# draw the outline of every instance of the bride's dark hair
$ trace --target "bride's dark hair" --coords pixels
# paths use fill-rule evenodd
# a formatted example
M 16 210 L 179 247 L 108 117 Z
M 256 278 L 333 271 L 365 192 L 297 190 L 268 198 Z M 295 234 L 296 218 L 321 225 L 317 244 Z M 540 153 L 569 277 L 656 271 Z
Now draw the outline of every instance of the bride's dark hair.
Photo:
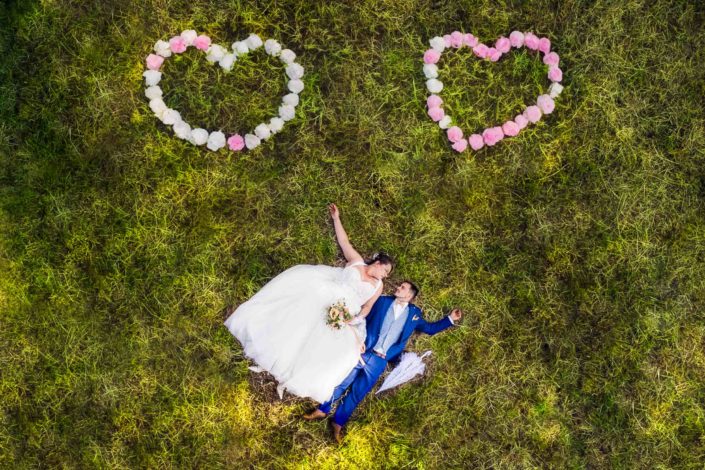
M 364 261 L 368 265 L 378 262 L 385 265 L 390 265 L 393 270 L 395 265 L 394 259 L 391 256 L 384 252 L 378 252 L 373 254 L 371 258 Z

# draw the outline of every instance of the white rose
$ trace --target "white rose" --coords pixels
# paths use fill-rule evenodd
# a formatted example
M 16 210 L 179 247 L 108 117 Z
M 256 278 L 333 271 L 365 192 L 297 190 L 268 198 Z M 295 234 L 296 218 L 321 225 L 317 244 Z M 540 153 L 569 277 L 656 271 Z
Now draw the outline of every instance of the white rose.
M 286 74 L 292 79 L 299 79 L 303 77 L 304 73 L 304 68 L 299 64 L 294 62 L 288 65 L 285 70 Z
M 295 107 L 299 104 L 299 95 L 295 93 L 290 93 L 286 95 L 285 95 L 282 100 L 284 104 L 289 105 Z
M 179 112 L 173 109 L 169 108 L 162 113 L 162 122 L 168 125 L 172 125 L 180 121 L 181 121 L 181 116 Z
M 147 86 L 155 86 L 160 82 L 162 74 L 161 72 L 154 70 L 148 70 L 142 73 L 145 78 L 145 81 Z
M 260 138 L 255 135 L 251 134 L 246 134 L 245 137 L 245 144 L 248 149 L 253 149 L 260 145 L 261 141 Z
M 555 98 L 560 95 L 564 88 L 561 84 L 557 82 L 553 82 L 551 86 L 549 88 L 549 94 L 551 98 Z
M 284 125 L 284 121 L 280 118 L 276 117 L 271 119 L 269 124 L 268 126 L 271 132 L 274 133 L 281 131 Z
M 221 46 L 217 44 L 212 44 L 208 49 L 206 58 L 210 63 L 214 63 L 220 61 L 227 53 L 226 49 Z
M 281 52 L 282 48 L 280 44 L 275 40 L 271 39 L 268 39 L 268 40 L 264 42 L 264 46 L 266 53 L 272 56 L 277 56 Z
M 149 99 L 151 100 L 157 98 L 161 98 L 163 94 L 162 89 L 158 86 L 151 86 L 145 89 L 145 96 Z
M 438 36 L 436 36 L 429 41 L 431 48 L 441 53 L 444 51 L 445 47 L 445 42 L 443 38 Z
M 244 41 L 237 41 L 232 44 L 232 49 L 239 55 L 247 54 L 249 51 L 249 49 L 247 45 Z
M 184 140 L 190 140 L 191 136 L 191 126 L 184 121 L 179 121 L 173 125 L 173 130 L 176 136 Z
M 220 131 L 216 131 L 209 134 L 207 141 L 207 148 L 212 151 L 216 151 L 224 147 L 226 143 L 226 139 L 224 133 Z
M 222 68 L 227 71 L 230 71 L 232 68 L 236 59 L 235 55 L 231 53 L 230 54 L 226 54 L 222 59 L 220 59 L 219 63 Z
M 257 126 L 256 127 L 254 131 L 257 136 L 258 137 L 263 140 L 265 140 L 271 136 L 271 132 L 267 125 L 263 123 L 262 123 Z
M 446 115 L 438 122 L 439 127 L 442 129 L 446 129 L 450 127 L 452 121 L 450 116 Z
M 207 130 L 200 128 L 196 128 L 191 131 L 191 142 L 196 145 L 202 145 L 206 143 L 209 137 L 209 134 Z
M 250 34 L 250 35 L 245 41 L 245 42 L 250 50 L 254 50 L 260 47 L 263 43 L 261 38 L 256 34 Z
M 293 106 L 287 105 L 283 105 L 278 108 L 280 118 L 284 121 L 288 121 L 292 120 L 295 116 L 295 109 Z
M 427 79 L 436 78 L 438 77 L 438 66 L 435 64 L 424 64 L 423 69 L 423 71 Z
M 427 80 L 426 85 L 427 85 L 427 89 L 432 93 L 439 93 L 443 88 L 443 83 L 440 81 L 434 78 Z
M 304 88 L 304 84 L 301 80 L 297 79 L 295 80 L 290 80 L 288 83 L 288 89 L 293 93 L 297 94 L 301 92 Z
M 161 98 L 155 98 L 150 100 L 149 104 L 150 108 L 157 117 L 161 120 L 162 115 L 168 108 L 164 102 Z
M 156 54 L 166 58 L 171 56 L 172 52 L 170 46 L 168 42 L 162 40 L 158 40 L 155 44 L 153 49 Z
M 280 54 L 280 58 L 283 62 L 288 64 L 293 63 L 296 58 L 296 54 L 292 51 L 289 49 L 283 49 Z
M 181 37 L 185 42 L 188 46 L 191 46 L 198 35 L 196 31 L 194 30 L 186 30 L 181 33 Z

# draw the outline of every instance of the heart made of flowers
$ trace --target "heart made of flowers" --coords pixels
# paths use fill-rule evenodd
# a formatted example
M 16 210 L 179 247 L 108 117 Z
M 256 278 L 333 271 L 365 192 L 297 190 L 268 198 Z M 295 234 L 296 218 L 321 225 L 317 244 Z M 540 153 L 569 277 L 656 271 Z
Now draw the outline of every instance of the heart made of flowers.
M 252 149 L 268 138 L 282 130 L 284 123 L 294 118 L 296 107 L 299 103 L 299 93 L 305 88 L 302 79 L 304 72 L 303 67 L 295 61 L 297 55 L 292 51 L 284 48 L 276 41 L 272 39 L 264 41 L 256 34 L 251 34 L 246 40 L 233 42 L 231 52 L 225 47 L 211 43 L 211 39 L 205 35 L 199 35 L 195 30 L 187 30 L 167 41 L 159 40 L 154 46 L 154 53 L 148 55 L 146 59 L 147 70 L 143 73 L 147 87 L 145 92 L 152 112 L 165 124 L 171 126 L 176 136 L 195 145 L 205 145 L 209 150 L 216 151 L 227 145 L 231 151 L 239 151 L 245 148 Z M 179 112 L 168 107 L 162 99 L 162 90 L 158 85 L 162 76 L 160 69 L 165 59 L 174 54 L 183 53 L 189 47 L 194 47 L 206 53 L 206 59 L 211 63 L 218 63 L 225 71 L 230 71 L 237 58 L 257 49 L 263 45 L 266 53 L 281 60 L 286 65 L 285 72 L 289 79 L 287 87 L 290 93 L 284 96 L 277 115 L 268 122 L 257 125 L 252 133 L 247 133 L 244 137 L 236 132 L 227 138 L 221 130 L 211 132 L 201 128 L 194 128 L 182 119 Z
M 442 37 L 436 36 L 429 41 L 431 48 L 425 51 L 423 58 L 424 63 L 423 70 L 427 80 L 426 85 L 430 94 L 427 99 L 428 114 L 442 129 L 446 129 L 448 138 L 454 150 L 461 153 L 469 146 L 474 150 L 478 150 L 485 146 L 492 146 L 506 137 L 514 137 L 530 123 L 537 123 L 542 116 L 553 112 L 555 105 L 553 98 L 557 97 L 562 91 L 562 72 L 559 66 L 559 55 L 551 50 L 551 41 L 544 37 L 540 38 L 530 32 L 513 31 L 508 38 L 500 37 L 495 43 L 494 47 L 488 47 L 471 34 L 456 31 Z M 531 50 L 537 50 L 544 54 L 543 61 L 548 67 L 548 77 L 551 82 L 548 93 L 539 96 L 535 105 L 530 105 L 521 114 L 499 126 L 489 127 L 480 132 L 465 138 L 462 130 L 456 126 L 451 126 L 452 120 L 450 116 L 446 115 L 442 107 L 443 101 L 439 95 L 443 88 L 443 84 L 438 78 L 439 72 L 437 64 L 446 48 L 458 49 L 464 46 L 470 47 L 476 57 L 496 62 L 512 48 L 526 47 Z

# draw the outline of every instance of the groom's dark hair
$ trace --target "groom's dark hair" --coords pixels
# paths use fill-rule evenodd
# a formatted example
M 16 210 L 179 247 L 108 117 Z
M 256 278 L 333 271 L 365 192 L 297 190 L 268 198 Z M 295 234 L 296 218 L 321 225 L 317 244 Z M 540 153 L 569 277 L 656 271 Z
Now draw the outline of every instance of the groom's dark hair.
M 420 291 L 420 290 L 416 284 L 409 280 L 404 280 L 403 283 L 406 283 L 410 285 L 410 288 L 414 294 L 412 300 L 416 298 L 418 295 Z

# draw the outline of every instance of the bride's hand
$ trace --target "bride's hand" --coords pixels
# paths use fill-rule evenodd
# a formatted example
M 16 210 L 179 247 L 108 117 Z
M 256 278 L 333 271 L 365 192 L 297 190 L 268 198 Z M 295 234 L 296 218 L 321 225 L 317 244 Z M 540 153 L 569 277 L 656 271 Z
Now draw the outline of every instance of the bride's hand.
M 330 214 L 333 219 L 338 219 L 340 215 L 337 207 L 334 203 L 330 203 L 328 207 L 329 207 Z
M 365 349 L 365 345 L 366 344 L 362 343 L 360 345 L 360 352 L 361 354 L 365 352 L 366 348 Z

